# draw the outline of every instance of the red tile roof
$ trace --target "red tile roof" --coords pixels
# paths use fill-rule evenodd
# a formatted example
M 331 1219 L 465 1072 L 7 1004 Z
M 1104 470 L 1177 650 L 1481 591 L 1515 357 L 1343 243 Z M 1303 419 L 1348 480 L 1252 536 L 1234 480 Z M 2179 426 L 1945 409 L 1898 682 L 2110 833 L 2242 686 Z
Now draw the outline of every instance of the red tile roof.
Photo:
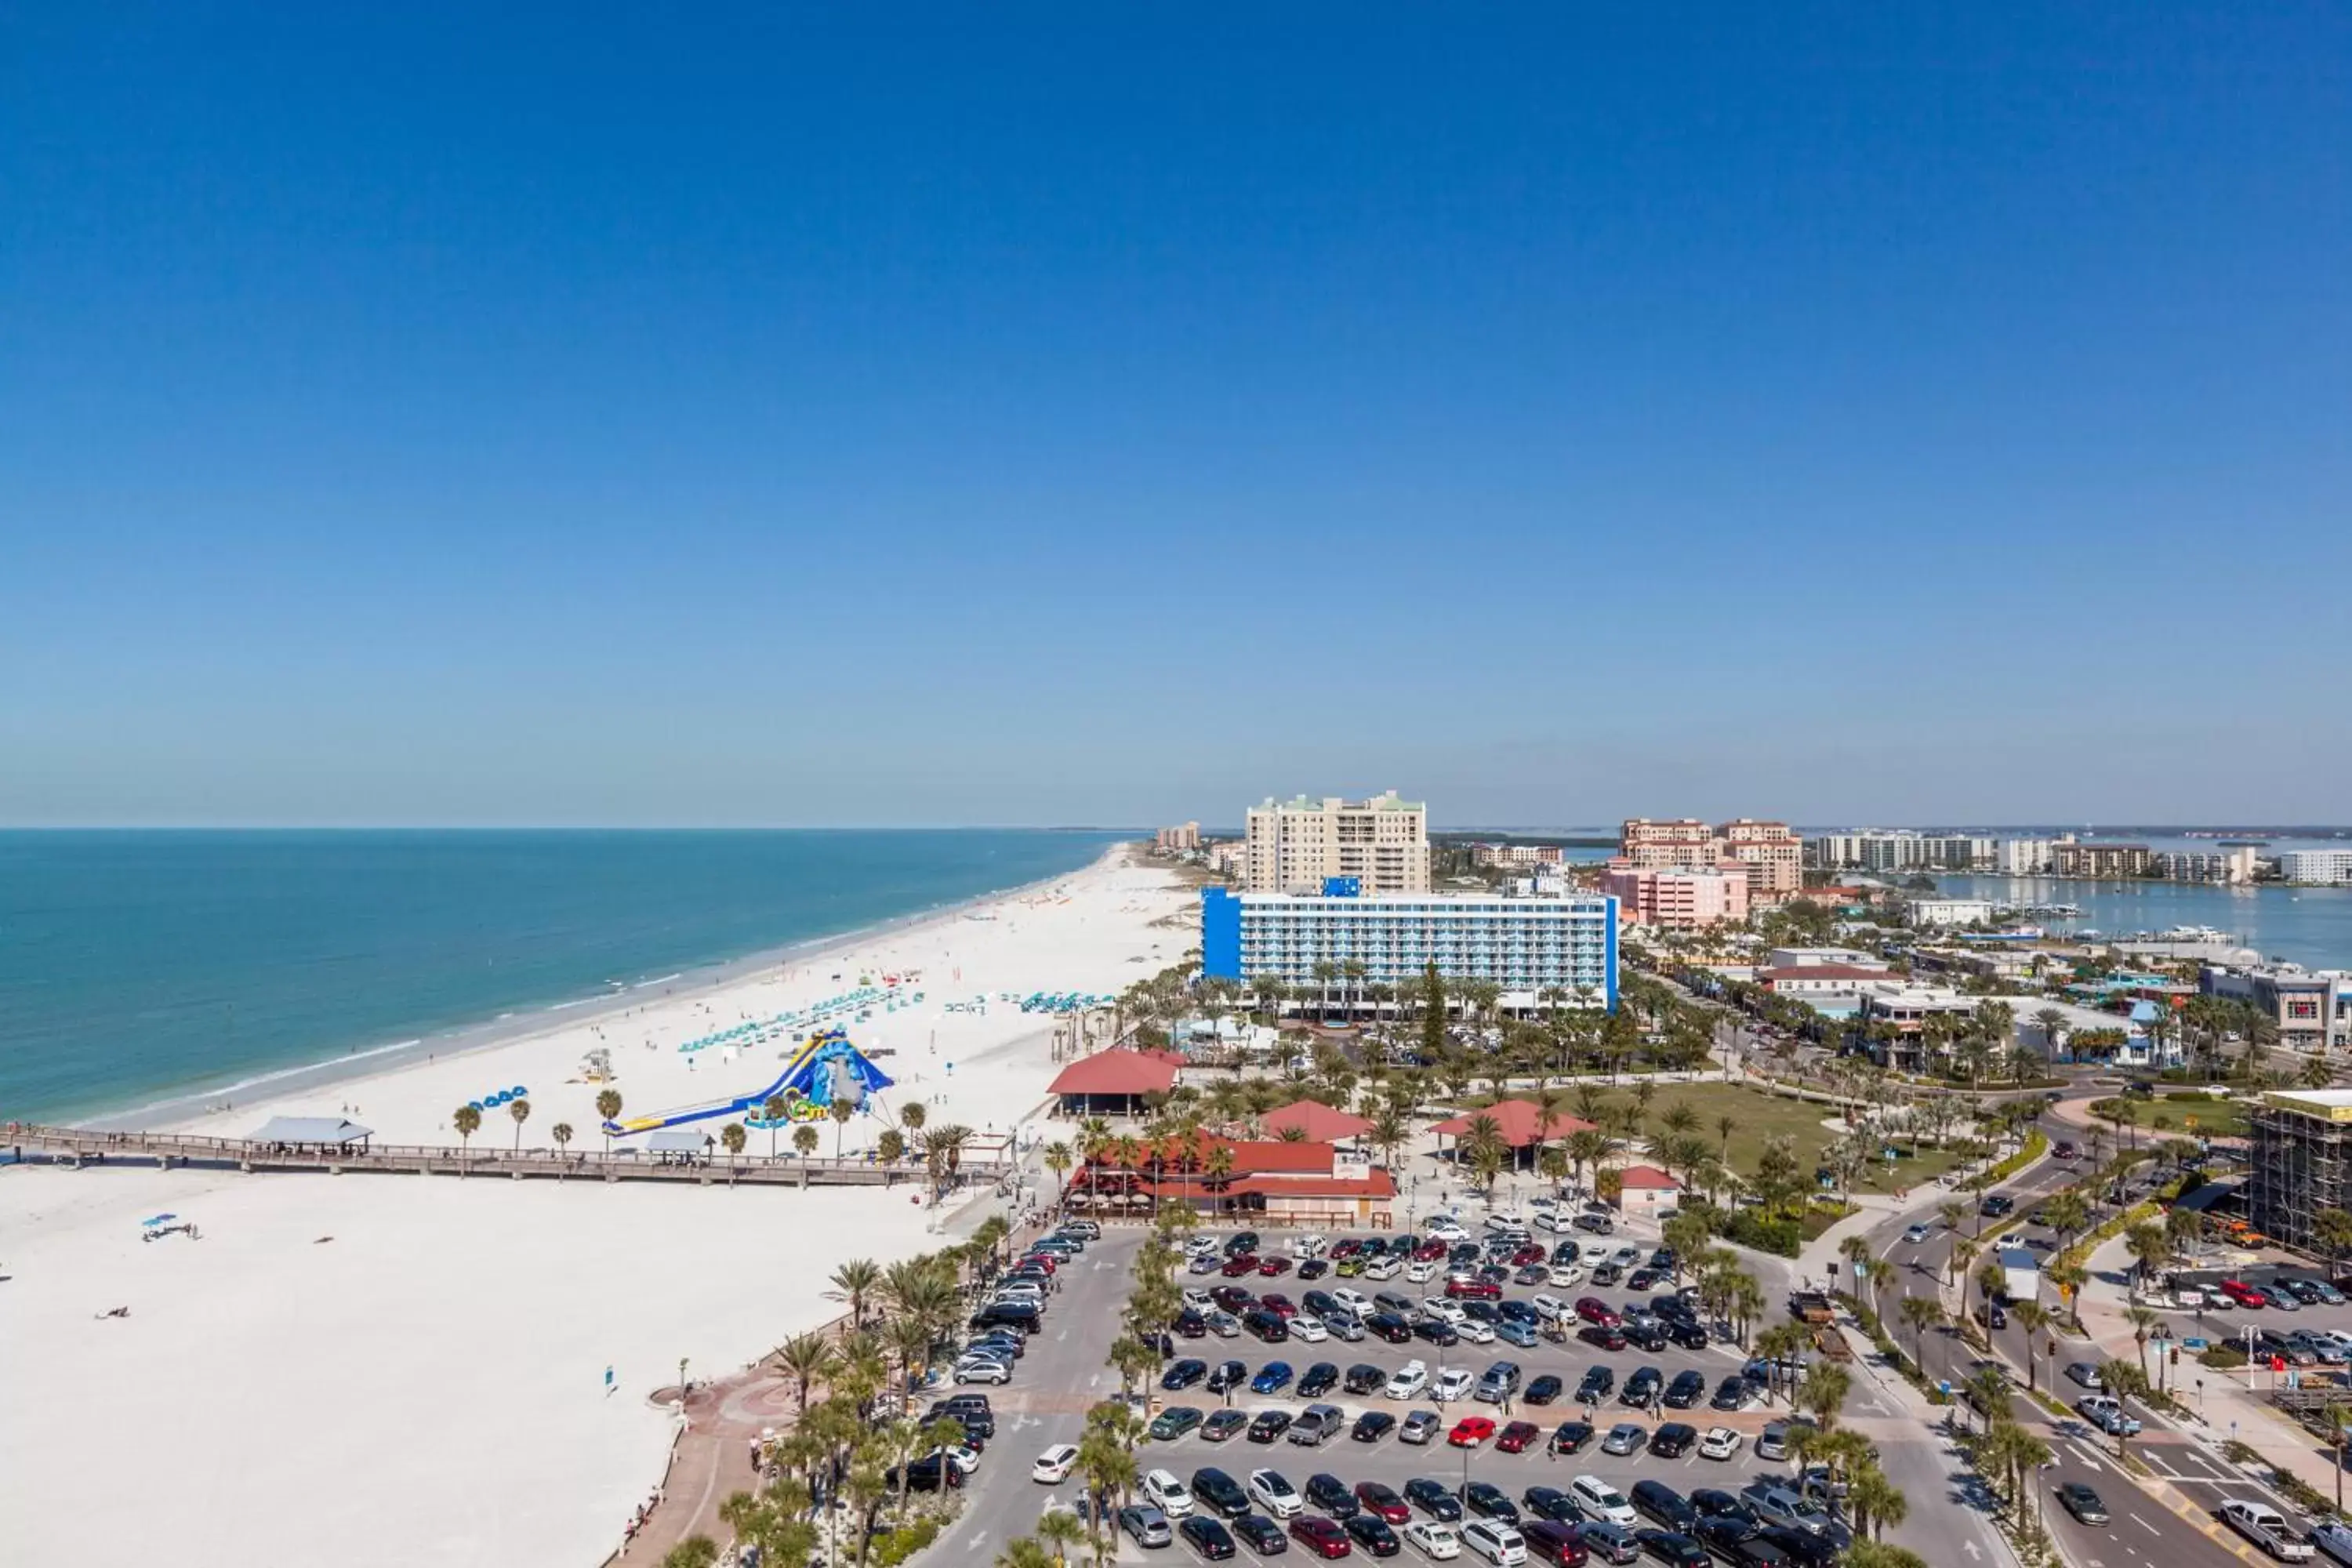
M 1538 1142 L 1541 1108 L 1529 1100 L 1505 1100 L 1481 1110 L 1474 1110 L 1435 1124 L 1433 1131 L 1457 1137 L 1468 1134 L 1475 1118 L 1485 1116 L 1493 1119 L 1507 1144 L 1515 1150 Z M 1591 1128 L 1593 1124 L 1562 1111 L 1556 1111 L 1548 1131 L 1541 1135 L 1548 1140 L 1562 1139 L 1574 1132 Z
M 1056 1095 L 1139 1095 L 1169 1090 L 1175 1083 L 1178 1069 L 1171 1060 L 1124 1048 L 1112 1048 L 1073 1061 L 1053 1080 L 1048 1091 Z
M 1620 1173 L 1622 1187 L 1631 1189 L 1679 1190 L 1680 1182 L 1669 1173 L 1655 1167 L 1645 1164 L 1637 1164 L 1624 1168 Z
M 1348 1113 L 1310 1099 L 1304 1100 L 1266 1113 L 1260 1121 L 1266 1131 L 1277 1132 L 1296 1125 L 1309 1141 L 1328 1142 L 1369 1132 L 1373 1125 L 1370 1120 Z

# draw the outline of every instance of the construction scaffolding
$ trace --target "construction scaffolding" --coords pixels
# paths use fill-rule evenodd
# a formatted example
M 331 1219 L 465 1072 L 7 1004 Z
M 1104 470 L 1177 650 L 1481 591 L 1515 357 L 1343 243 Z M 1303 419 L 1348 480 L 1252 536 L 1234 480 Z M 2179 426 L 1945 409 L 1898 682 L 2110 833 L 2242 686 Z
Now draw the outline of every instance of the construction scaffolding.
M 2315 1217 L 2321 1210 L 2346 1207 L 2352 1144 L 2352 1090 L 2275 1091 L 2263 1096 L 2250 1113 L 2252 1152 L 2244 1191 L 2247 1215 L 2254 1228 L 2274 1242 L 2308 1256 L 2320 1256 L 2325 1250 L 2315 1236 Z

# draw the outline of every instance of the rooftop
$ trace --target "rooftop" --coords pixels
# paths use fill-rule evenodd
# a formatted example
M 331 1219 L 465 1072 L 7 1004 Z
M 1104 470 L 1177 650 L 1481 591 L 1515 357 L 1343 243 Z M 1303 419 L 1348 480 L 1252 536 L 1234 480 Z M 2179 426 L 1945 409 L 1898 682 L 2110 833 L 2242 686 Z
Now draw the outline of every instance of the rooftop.
M 1113 1047 L 1079 1059 L 1066 1067 L 1048 1088 L 1054 1095 L 1137 1095 L 1168 1091 L 1176 1082 L 1177 1068 L 1171 1059 L 1160 1055 Z

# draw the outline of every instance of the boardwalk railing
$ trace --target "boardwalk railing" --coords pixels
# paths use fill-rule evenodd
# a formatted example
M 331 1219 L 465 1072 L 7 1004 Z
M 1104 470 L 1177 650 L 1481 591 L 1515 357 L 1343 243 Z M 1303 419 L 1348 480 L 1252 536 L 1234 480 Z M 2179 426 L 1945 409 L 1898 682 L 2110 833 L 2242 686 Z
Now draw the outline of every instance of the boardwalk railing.
M 114 1132 L 13 1122 L 0 1131 L 0 1142 L 19 1163 L 34 1155 L 73 1166 L 117 1162 L 152 1162 L 160 1167 L 394 1173 L 491 1177 L 681 1182 L 701 1184 L 751 1184 L 790 1186 L 926 1184 L 929 1175 L 922 1163 L 728 1153 L 664 1154 L 633 1151 L 469 1150 L 462 1146 L 288 1144 L 171 1133 Z M 1000 1160 L 965 1160 L 950 1175 L 955 1184 L 992 1184 L 1012 1173 L 1013 1164 Z

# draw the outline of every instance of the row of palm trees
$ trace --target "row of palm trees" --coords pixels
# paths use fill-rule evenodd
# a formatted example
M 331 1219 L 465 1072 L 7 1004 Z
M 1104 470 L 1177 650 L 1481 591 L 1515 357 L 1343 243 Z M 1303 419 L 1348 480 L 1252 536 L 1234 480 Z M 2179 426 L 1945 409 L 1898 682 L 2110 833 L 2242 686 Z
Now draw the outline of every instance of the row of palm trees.
M 802 1563 L 822 1548 L 835 1555 L 850 1533 L 860 1566 L 883 1535 L 915 1524 L 919 1513 L 908 1492 L 908 1467 L 928 1452 L 963 1441 L 963 1428 L 951 1419 L 924 1424 L 918 1415 L 917 1394 L 935 1358 L 950 1347 L 972 1296 L 1001 1267 L 1012 1226 L 1001 1216 L 989 1216 L 965 1243 L 884 1266 L 868 1259 L 847 1260 L 831 1275 L 827 1295 L 845 1305 L 844 1318 L 833 1329 L 800 1334 L 773 1350 L 768 1363 L 793 1384 L 795 1415 L 791 1430 L 772 1446 L 755 1488 L 730 1497 L 719 1514 L 740 1542 L 759 1546 L 762 1562 Z M 716 1558 L 716 1544 L 696 1536 L 671 1551 L 664 1568 L 698 1568 Z

